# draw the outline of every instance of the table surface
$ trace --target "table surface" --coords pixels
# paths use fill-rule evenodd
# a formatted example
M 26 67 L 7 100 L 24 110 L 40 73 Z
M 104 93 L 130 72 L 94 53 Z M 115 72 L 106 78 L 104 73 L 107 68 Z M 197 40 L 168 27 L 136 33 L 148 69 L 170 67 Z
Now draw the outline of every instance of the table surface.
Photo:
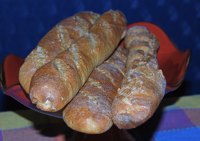
M 200 135 L 200 95 L 196 95 L 192 96 L 178 97 L 168 98 L 164 98 L 160 106 L 152 118 L 144 124 L 137 128 L 127 131 L 134 136 L 137 135 L 138 141 L 142 140 L 157 141 L 175 141 L 179 140 L 186 141 L 186 140 L 199 141 Z M 17 140 L 24 141 L 28 139 L 29 141 L 36 140 L 56 140 L 63 139 L 63 136 L 68 136 L 72 135 L 73 131 L 69 129 L 61 119 L 51 117 L 29 110 L 18 110 L 16 111 L 8 111 L 0 112 L 0 140 Z

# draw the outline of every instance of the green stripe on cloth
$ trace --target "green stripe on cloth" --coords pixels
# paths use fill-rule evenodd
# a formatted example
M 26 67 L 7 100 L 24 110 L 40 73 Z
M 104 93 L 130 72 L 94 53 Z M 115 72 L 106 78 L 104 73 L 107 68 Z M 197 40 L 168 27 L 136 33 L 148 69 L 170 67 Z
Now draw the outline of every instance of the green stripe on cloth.
M 164 98 L 162 102 L 161 103 L 161 107 L 164 107 L 165 110 L 171 110 L 179 108 L 184 109 L 191 109 L 191 108 L 193 109 L 200 108 L 200 95 L 194 95 L 192 96 L 177 97 L 169 98 Z
M 181 98 L 177 101 L 175 105 L 182 108 L 200 108 L 200 95 L 196 95 L 194 96 L 186 96 L 182 98 Z
M 42 124 L 49 123 L 49 122 L 52 123 L 63 122 L 62 119 L 59 119 L 51 117 L 44 115 L 41 114 L 30 110 L 24 110 L 20 111 L 14 111 L 0 112 L 0 129 L 2 130 L 6 130 L 20 128 L 30 127 L 30 126 Z
M 32 124 L 32 122 L 21 116 L 14 112 L 9 112 L 11 111 L 7 112 L 0 113 L 0 126 L 1 130 L 7 130 L 15 128 L 19 128 L 31 126 Z

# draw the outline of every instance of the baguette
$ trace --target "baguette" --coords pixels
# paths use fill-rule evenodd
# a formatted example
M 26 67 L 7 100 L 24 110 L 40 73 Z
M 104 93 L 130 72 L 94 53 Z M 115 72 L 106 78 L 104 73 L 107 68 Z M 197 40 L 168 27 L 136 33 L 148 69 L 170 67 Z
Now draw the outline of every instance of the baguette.
M 75 15 L 65 19 L 59 23 L 42 38 L 35 49 L 28 55 L 20 69 L 19 74 L 19 81 L 22 86 L 27 93 L 29 93 L 30 84 L 32 77 L 37 70 L 42 66 L 49 62 L 54 58 L 60 53 L 70 47 L 73 42 L 88 32 L 89 28 L 94 24 L 97 18 L 99 18 L 99 15 L 95 13 L 91 12 L 82 12 L 75 14 Z
M 30 98 L 33 104 L 34 102 L 38 108 L 45 111 L 55 112 L 63 108 L 76 94 L 86 81 L 94 68 L 102 63 L 106 59 L 108 58 L 117 46 L 120 41 L 123 37 L 126 27 L 126 19 L 124 15 L 120 12 L 111 10 L 103 14 L 90 29 L 88 34 L 84 35 L 71 46 L 68 50 L 63 52 L 58 55 L 50 62 L 39 69 L 34 75 L 31 82 L 30 94 Z
M 79 91 L 77 95 L 66 107 L 63 112 L 63 118 L 66 124 L 71 128 L 77 131 L 89 134 L 98 134 L 106 132 L 113 124 L 112 119 L 111 108 L 112 102 L 117 92 L 117 90 L 120 86 L 125 70 L 126 55 L 127 53 L 126 49 L 118 48 L 112 56 L 106 61 L 102 64 L 96 68 L 94 70 L 87 81 L 84 85 Z
M 166 81 L 161 70 L 158 67 L 156 56 L 157 51 L 159 46 L 159 44 L 155 36 L 148 31 L 145 27 L 140 26 L 136 26 L 128 30 L 125 40 L 125 46 L 129 51 L 127 62 L 126 64 L 127 70 L 123 79 L 121 87 L 118 91 L 118 93 L 114 99 L 112 105 L 113 123 L 119 128 L 123 129 L 127 129 L 134 128 L 140 125 L 150 118 L 157 108 L 162 99 L 165 92 L 166 85 Z

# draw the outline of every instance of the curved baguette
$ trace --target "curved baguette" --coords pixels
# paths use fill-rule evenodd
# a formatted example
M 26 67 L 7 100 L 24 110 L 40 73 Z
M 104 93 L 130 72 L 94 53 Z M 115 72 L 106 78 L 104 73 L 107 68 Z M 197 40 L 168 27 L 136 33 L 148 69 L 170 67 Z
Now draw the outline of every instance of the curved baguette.
M 161 70 L 158 68 L 158 64 L 156 58 L 156 53 L 159 46 L 158 42 L 154 36 L 144 27 L 137 26 L 128 30 L 127 35 L 125 39 L 125 45 L 127 49 L 128 47 L 129 52 L 126 67 L 127 65 L 127 71 L 123 80 L 121 87 L 118 91 L 118 93 L 113 102 L 112 105 L 113 122 L 118 128 L 127 129 L 134 128 L 138 126 L 143 123 L 150 118 L 157 108 L 162 99 L 165 92 L 166 85 L 166 81 L 163 75 Z
M 108 11 L 103 14 L 90 29 L 88 34 L 85 35 L 80 38 L 66 51 L 63 52 L 56 56 L 54 60 L 42 67 L 36 72 L 32 79 L 30 91 L 30 97 L 32 102 L 36 104 L 36 106 L 42 110 L 54 112 L 59 110 L 63 108 L 76 94 L 86 81 L 92 71 L 97 65 L 101 64 L 104 60 L 108 58 L 117 46 L 119 42 L 123 36 L 126 28 L 126 18 L 121 12 L 117 11 Z
M 80 89 L 78 93 L 75 97 L 66 107 L 63 112 L 63 118 L 66 124 L 71 128 L 77 131 L 90 134 L 99 134 L 107 131 L 113 124 L 112 119 L 111 108 L 112 102 L 117 92 L 117 90 L 120 86 L 122 81 L 125 70 L 126 54 L 127 54 L 126 49 L 118 48 L 115 52 L 109 59 L 99 66 L 93 70 L 89 78 L 82 88 Z
M 54 58 L 60 53 L 70 47 L 73 42 L 88 32 L 89 28 L 93 25 L 99 16 L 98 14 L 91 12 L 82 12 L 75 14 L 75 15 L 65 19 L 59 23 L 42 38 L 35 49 L 28 55 L 20 69 L 19 74 L 19 79 L 20 83 L 26 92 L 29 93 L 30 84 L 32 77 L 37 70 L 42 66 L 49 62 Z

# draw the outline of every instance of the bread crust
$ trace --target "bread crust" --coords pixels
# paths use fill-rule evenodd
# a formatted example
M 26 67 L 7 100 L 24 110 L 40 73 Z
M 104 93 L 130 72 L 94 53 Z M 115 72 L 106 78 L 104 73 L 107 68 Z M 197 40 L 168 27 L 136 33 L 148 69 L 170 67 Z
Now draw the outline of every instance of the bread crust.
M 62 52 L 58 55 L 50 62 L 43 67 L 37 70 L 33 77 L 31 82 L 30 95 L 32 102 L 36 104 L 36 106 L 42 110 L 52 112 L 60 110 L 73 98 L 86 81 L 94 68 L 102 63 L 106 59 L 110 56 L 115 49 L 122 38 L 126 28 L 126 19 L 124 15 L 119 11 L 114 11 L 110 10 L 102 15 L 100 17 L 92 27 L 90 28 L 89 33 L 84 35 L 75 42 L 71 46 L 68 50 Z M 42 76 L 43 80 L 40 78 Z
M 21 67 L 19 73 L 19 81 L 21 85 L 27 93 L 28 94 L 29 92 L 31 79 L 35 72 L 41 67 L 49 62 L 53 59 L 60 53 L 70 47 L 72 43 L 82 36 L 86 33 L 87 33 L 89 29 L 95 22 L 99 17 L 101 15 L 91 12 L 84 11 L 76 14 L 70 17 L 65 19 L 60 22 L 47 33 L 39 42 L 35 49 L 26 57 L 25 61 Z
M 112 102 L 114 98 L 117 93 L 117 89 L 120 87 L 124 72 L 125 72 L 125 66 L 127 50 L 120 48 L 118 48 L 115 52 L 109 59 L 99 66 L 93 70 L 89 78 L 82 88 L 80 89 L 78 93 L 75 97 L 66 107 L 63 112 L 63 118 L 66 124 L 71 128 L 77 131 L 89 134 L 98 134 L 103 133 L 110 129 L 113 124 L 112 119 L 111 108 Z
M 127 34 L 125 38 L 125 46 L 129 51 L 128 57 L 126 65 L 127 69 L 121 87 L 118 91 L 118 93 L 115 98 L 112 104 L 112 112 L 113 116 L 112 118 L 115 125 L 119 128 L 123 129 L 127 129 L 134 128 L 140 125 L 149 119 L 153 114 L 157 108 L 163 97 L 165 92 L 166 85 L 166 81 L 162 73 L 162 70 L 160 70 L 157 62 L 156 55 L 159 45 L 159 44 L 156 38 L 146 27 L 137 26 L 128 30 Z

